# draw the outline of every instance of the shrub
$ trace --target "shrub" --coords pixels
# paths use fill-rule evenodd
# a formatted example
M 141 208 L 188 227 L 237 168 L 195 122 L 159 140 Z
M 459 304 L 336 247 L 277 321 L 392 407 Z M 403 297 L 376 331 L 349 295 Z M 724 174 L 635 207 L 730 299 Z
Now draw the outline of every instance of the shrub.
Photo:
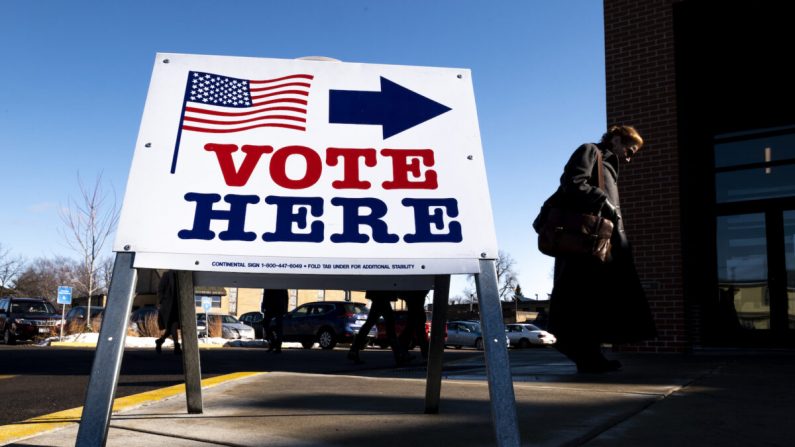
M 77 334 L 85 332 L 86 323 L 82 320 L 72 320 L 67 323 L 64 329 L 64 334 L 66 335 Z
M 208 321 L 207 329 L 209 337 L 222 337 L 222 323 L 220 317 L 210 315 Z
M 137 322 L 138 330 L 138 335 L 142 337 L 160 337 L 162 332 L 159 327 L 158 322 L 158 318 L 156 313 L 151 313 L 146 315 L 142 321 Z
M 92 331 L 95 332 L 100 332 L 104 314 L 100 314 L 91 319 L 91 323 Z

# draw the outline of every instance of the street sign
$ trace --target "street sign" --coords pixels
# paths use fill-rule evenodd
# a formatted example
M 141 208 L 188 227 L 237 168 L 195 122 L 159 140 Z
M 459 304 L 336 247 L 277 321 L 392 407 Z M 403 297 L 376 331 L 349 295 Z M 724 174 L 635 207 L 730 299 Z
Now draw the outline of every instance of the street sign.
M 57 292 L 57 304 L 63 304 L 67 305 L 71 304 L 72 300 L 72 288 L 67 286 L 59 286 Z
M 208 313 L 212 306 L 212 299 L 213 298 L 205 296 L 201 298 L 201 304 L 203 309 L 205 313 Z
M 114 247 L 115 252 L 135 252 L 134 267 L 214 272 L 327 275 L 425 275 L 479 273 L 478 260 L 497 258 L 497 248 L 470 70 L 464 69 L 175 54 L 157 54 Z

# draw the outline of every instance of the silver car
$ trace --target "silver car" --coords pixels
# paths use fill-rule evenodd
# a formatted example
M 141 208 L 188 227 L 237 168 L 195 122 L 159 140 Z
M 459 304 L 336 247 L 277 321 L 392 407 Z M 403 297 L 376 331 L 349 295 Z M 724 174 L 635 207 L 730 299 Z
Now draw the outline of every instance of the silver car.
M 447 328 L 447 338 L 445 342 L 445 346 L 452 346 L 459 350 L 462 346 L 473 347 L 479 350 L 483 350 L 483 339 L 480 324 L 476 322 L 464 321 L 453 321 L 448 323 Z
M 213 324 L 215 319 L 220 318 L 221 321 L 222 337 L 226 339 L 255 339 L 255 333 L 254 328 L 238 321 L 234 316 L 228 315 L 215 315 L 211 314 L 209 317 L 210 326 Z M 204 314 L 197 314 L 197 325 L 201 325 L 205 324 L 205 318 Z

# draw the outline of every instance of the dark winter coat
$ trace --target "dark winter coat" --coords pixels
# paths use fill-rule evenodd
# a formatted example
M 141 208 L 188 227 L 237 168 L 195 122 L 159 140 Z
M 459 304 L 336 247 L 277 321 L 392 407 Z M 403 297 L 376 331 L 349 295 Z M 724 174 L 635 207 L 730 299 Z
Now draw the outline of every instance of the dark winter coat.
M 267 318 L 271 318 L 285 314 L 288 308 L 289 296 L 287 289 L 264 289 L 261 310 L 266 316 Z
M 158 288 L 159 309 L 158 316 L 158 324 L 161 329 L 165 329 L 170 325 L 175 323 L 179 326 L 178 302 L 179 286 L 176 272 L 169 270 L 164 273 L 159 283 Z
M 630 247 L 624 232 L 623 217 L 613 230 L 611 258 L 604 264 L 593 258 L 556 258 L 554 286 L 551 298 L 549 331 L 562 340 L 578 337 L 586 337 L 606 343 L 628 343 L 652 338 L 656 335 L 653 322 L 646 298 L 634 265 Z M 584 144 L 574 152 L 564 169 L 559 188 L 550 201 L 584 212 L 599 213 L 607 199 L 614 205 L 621 217 L 618 187 L 619 159 L 602 144 Z M 597 151 L 602 151 L 604 170 L 605 190 L 598 188 Z

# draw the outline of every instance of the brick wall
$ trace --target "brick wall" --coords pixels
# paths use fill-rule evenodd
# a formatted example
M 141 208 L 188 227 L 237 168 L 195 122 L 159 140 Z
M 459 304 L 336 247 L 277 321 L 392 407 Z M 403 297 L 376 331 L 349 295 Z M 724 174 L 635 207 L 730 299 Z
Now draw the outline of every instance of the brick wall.
M 677 119 L 675 85 L 672 0 L 604 0 L 604 6 L 607 124 L 629 124 L 635 126 L 647 143 L 632 164 L 621 172 L 619 184 L 622 210 L 629 239 L 633 243 L 638 271 L 646 289 L 659 334 L 658 339 L 636 346 L 624 346 L 622 350 L 665 352 L 683 352 L 687 347 L 681 252 L 679 158 L 677 146 Z

